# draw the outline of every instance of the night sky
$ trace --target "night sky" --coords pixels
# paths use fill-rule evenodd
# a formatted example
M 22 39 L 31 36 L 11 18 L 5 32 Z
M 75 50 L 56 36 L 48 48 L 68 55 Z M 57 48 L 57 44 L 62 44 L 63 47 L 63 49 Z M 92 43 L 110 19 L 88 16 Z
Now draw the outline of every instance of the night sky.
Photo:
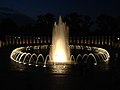
M 41 14 L 43 15 L 47 13 L 51 13 L 55 15 L 56 16 L 62 15 L 63 16 L 70 13 L 71 12 L 76 12 L 83 15 L 96 16 L 102 13 L 105 13 L 109 15 L 115 15 L 113 16 L 120 15 L 120 0 L 0 0 L 0 7 L 5 7 L 10 8 L 24 14 L 34 18 L 36 18 L 37 15 L 41 15 Z

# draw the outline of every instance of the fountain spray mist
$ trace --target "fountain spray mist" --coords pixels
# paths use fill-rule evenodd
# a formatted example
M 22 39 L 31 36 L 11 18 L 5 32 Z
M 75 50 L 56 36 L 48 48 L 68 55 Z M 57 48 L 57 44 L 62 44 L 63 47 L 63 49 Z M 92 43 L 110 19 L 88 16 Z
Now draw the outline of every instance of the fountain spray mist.
M 57 24 L 56 21 L 54 24 L 52 36 L 52 46 L 50 51 L 51 61 L 54 62 L 70 62 L 71 61 L 70 58 L 70 49 L 68 45 L 69 45 L 69 27 L 66 25 L 67 24 L 62 21 L 62 17 L 60 16 Z

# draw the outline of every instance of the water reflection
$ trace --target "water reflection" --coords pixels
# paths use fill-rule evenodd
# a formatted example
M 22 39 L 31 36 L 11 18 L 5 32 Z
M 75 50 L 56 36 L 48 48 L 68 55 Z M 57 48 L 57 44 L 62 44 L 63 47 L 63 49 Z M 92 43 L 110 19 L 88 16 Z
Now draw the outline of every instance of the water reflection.
M 57 65 L 50 66 L 50 71 L 53 73 L 61 74 L 65 74 L 69 72 L 70 72 L 70 66 L 68 65 L 59 64 Z
M 54 64 L 47 65 L 47 67 L 38 66 L 40 67 L 38 67 L 25 65 L 17 63 L 13 61 L 11 61 L 10 69 L 13 71 L 28 72 L 38 72 L 42 74 L 82 74 L 82 75 L 95 72 L 101 72 L 108 71 L 109 69 L 109 63 L 102 63 L 96 66 L 97 65 L 90 64 L 92 65 L 88 64 L 81 65 L 75 64 L 56 64 L 52 65 Z

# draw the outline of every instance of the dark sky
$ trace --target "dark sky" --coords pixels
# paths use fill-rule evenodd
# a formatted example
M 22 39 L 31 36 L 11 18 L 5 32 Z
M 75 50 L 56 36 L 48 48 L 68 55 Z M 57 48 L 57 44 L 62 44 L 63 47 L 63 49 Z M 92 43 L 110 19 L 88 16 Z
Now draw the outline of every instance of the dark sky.
M 49 12 L 52 13 L 57 16 L 62 15 L 69 14 L 71 12 L 76 12 L 83 15 L 97 16 L 98 15 L 101 13 L 105 13 L 109 15 L 120 15 L 120 0 L 0 0 L 0 7 L 5 7 L 10 8 L 19 12 L 25 14 L 34 18 L 38 15 L 45 14 Z

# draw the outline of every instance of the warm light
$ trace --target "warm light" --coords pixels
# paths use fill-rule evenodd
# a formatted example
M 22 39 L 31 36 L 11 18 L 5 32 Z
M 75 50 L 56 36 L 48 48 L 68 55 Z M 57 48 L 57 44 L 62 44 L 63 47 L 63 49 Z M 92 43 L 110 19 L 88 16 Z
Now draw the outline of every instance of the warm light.
M 117 39 L 118 40 L 120 40 L 119 36 Z
M 37 67 L 39 65 L 34 65 Z
M 59 17 L 58 25 L 56 22 L 54 25 L 53 33 L 52 40 L 52 44 L 53 46 L 50 51 L 51 61 L 56 62 L 62 62 L 60 63 L 65 62 L 71 62 L 70 59 L 70 48 L 68 47 L 69 43 L 68 40 L 69 42 L 68 38 L 69 34 L 69 30 L 65 23 L 61 21 L 63 20 L 61 19 L 63 18 Z
M 55 53 L 54 55 L 55 55 L 53 58 L 54 62 L 66 62 L 67 58 L 64 52 L 64 51 L 58 49 Z
M 67 62 L 68 61 L 68 57 L 67 48 L 62 42 L 62 40 L 58 39 L 55 44 L 57 45 L 55 47 L 54 45 L 53 51 L 52 58 L 54 62 Z
M 19 62 L 17 63 L 21 63 L 23 62 Z
M 30 66 L 32 64 L 27 64 Z
M 22 63 L 25 65 L 27 63 Z

